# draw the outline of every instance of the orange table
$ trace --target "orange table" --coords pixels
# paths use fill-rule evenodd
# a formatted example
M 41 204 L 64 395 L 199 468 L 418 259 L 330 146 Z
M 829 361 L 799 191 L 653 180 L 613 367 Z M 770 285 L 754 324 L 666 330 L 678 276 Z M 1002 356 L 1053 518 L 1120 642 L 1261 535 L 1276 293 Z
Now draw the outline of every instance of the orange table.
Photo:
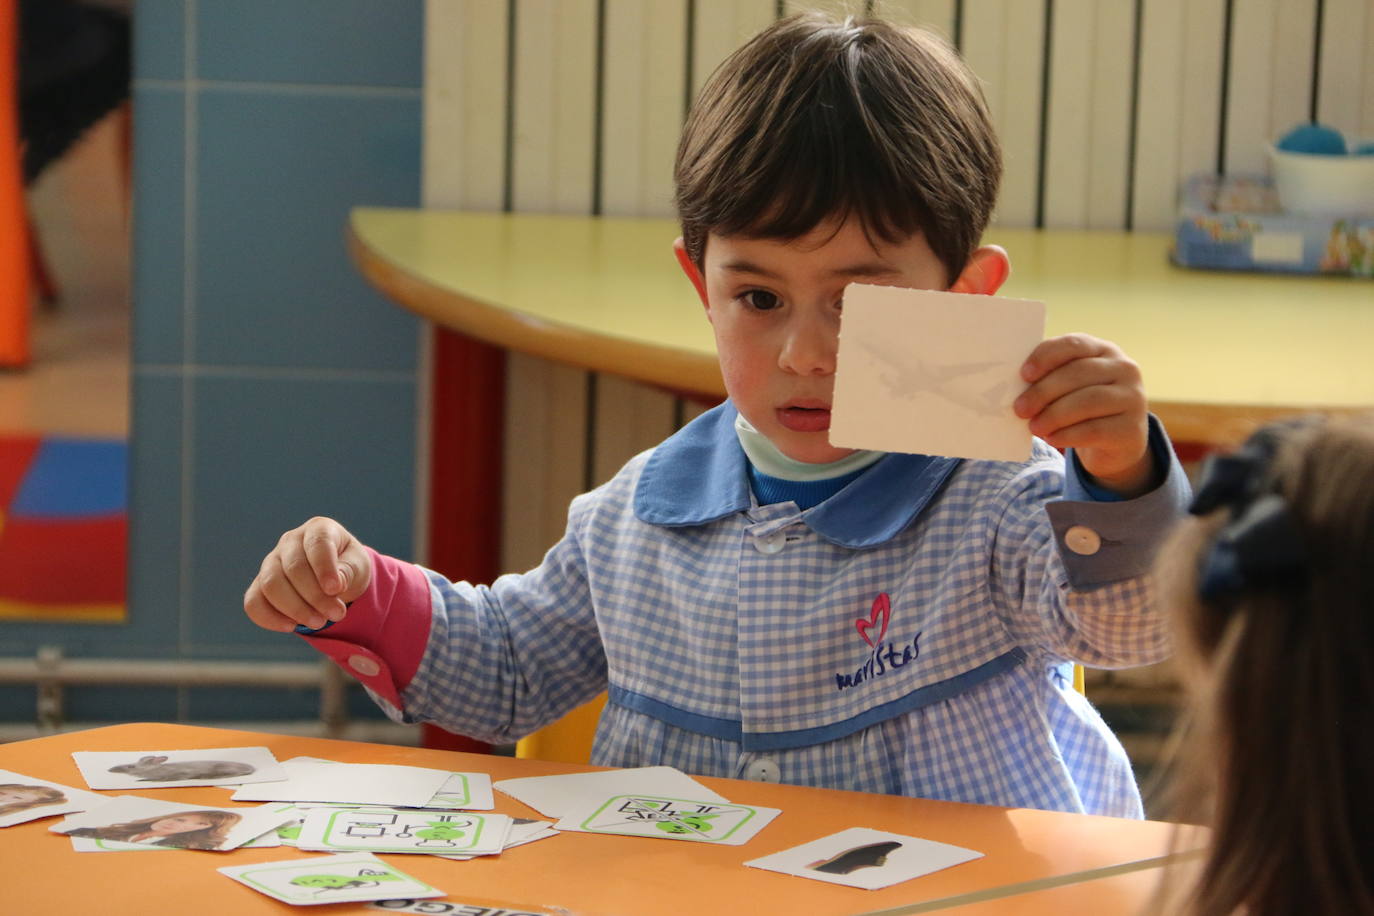
M 720 779 L 701 780 L 731 801 L 779 808 L 784 813 L 744 846 L 715 846 L 597 835 L 567 834 L 464 863 L 420 855 L 386 856 L 393 864 L 446 891 L 450 900 L 563 914 L 649 916 L 689 911 L 751 914 L 852 914 L 872 911 L 929 912 L 1001 897 L 1023 902 L 1054 881 L 1091 880 L 1109 869 L 1154 871 L 1168 859 L 1172 825 Z M 50 818 L 0 830 L 0 860 L 10 866 L 2 900 L 4 912 L 132 914 L 194 912 L 199 916 L 284 912 L 287 905 L 257 894 L 217 873 L 216 867 L 318 855 L 287 848 L 252 849 L 230 852 L 76 853 L 66 837 L 49 832 Z M 265 745 L 281 760 L 302 754 L 349 762 L 392 763 L 491 773 L 492 779 L 587 770 L 591 767 L 433 750 L 163 724 L 129 724 L 0 745 L 0 768 L 80 787 L 85 786 L 70 755 L 75 750 L 119 751 Z M 741 863 L 851 826 L 868 826 L 947 842 L 984 852 L 984 858 L 878 891 L 857 890 L 744 867 Z M 234 805 L 223 788 L 142 790 L 139 794 L 196 804 Z M 497 810 L 517 816 L 533 816 L 529 808 L 497 792 Z M 1017 909 L 1016 913 L 1064 913 L 1052 892 L 1045 908 Z M 1144 902 L 1149 881 L 1134 881 L 1125 895 Z M 335 904 L 329 912 L 371 912 L 362 904 Z

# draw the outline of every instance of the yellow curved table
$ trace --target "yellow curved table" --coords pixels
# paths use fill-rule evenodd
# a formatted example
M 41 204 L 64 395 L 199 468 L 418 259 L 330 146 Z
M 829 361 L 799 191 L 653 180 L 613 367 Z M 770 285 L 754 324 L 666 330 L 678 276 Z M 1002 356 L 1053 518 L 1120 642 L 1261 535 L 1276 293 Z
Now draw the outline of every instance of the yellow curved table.
M 1212 445 L 1233 443 L 1269 417 L 1306 410 L 1345 412 L 1374 408 L 1374 282 L 1357 279 L 1196 271 L 1174 267 L 1167 262 L 1169 236 L 1157 233 L 996 230 L 987 239 L 1008 249 L 1014 267 L 1004 294 L 1047 302 L 1049 334 L 1080 331 L 1115 341 L 1142 366 L 1152 406 L 1176 440 Z M 711 333 L 692 288 L 677 268 L 670 247 L 679 230 L 672 220 L 375 208 L 357 208 L 350 215 L 349 245 L 361 272 L 400 305 L 454 330 L 498 346 L 678 390 L 723 396 Z

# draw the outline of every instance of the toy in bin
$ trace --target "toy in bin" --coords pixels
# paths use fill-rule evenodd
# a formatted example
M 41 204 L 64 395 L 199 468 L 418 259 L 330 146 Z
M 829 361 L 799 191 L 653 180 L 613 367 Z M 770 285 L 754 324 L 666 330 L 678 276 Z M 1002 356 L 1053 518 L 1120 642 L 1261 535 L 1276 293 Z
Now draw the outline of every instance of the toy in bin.
M 1338 131 L 1312 123 L 1292 129 L 1269 149 L 1274 176 L 1197 174 L 1186 181 L 1180 196 L 1180 211 L 1172 259 L 1182 266 L 1200 268 L 1336 274 L 1374 278 L 1374 142 L 1357 143 L 1352 153 Z

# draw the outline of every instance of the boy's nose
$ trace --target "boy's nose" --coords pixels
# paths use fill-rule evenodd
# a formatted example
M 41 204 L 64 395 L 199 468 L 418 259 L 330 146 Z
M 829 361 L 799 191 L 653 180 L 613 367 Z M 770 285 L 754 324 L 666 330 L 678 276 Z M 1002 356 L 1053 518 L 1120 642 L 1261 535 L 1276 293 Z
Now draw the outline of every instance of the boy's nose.
M 806 316 L 800 317 L 790 323 L 779 356 L 779 365 L 783 370 L 800 375 L 832 375 L 835 369 L 838 340 L 838 322 L 827 317 Z

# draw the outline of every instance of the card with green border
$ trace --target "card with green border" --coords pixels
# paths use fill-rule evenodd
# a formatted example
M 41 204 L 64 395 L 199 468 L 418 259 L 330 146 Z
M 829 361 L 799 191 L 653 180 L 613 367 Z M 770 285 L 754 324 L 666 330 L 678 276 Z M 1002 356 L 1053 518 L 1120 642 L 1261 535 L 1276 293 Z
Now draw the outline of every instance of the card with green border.
M 258 892 L 292 905 L 315 905 L 345 902 L 362 902 L 391 899 L 418 899 L 445 896 L 443 892 L 367 853 L 331 856 L 225 867 L 218 869 L 222 874 Z
M 737 804 L 644 795 L 615 795 L 592 806 L 568 812 L 555 826 L 560 830 L 737 845 L 747 842 L 781 812 L 777 809 L 756 807 Z

